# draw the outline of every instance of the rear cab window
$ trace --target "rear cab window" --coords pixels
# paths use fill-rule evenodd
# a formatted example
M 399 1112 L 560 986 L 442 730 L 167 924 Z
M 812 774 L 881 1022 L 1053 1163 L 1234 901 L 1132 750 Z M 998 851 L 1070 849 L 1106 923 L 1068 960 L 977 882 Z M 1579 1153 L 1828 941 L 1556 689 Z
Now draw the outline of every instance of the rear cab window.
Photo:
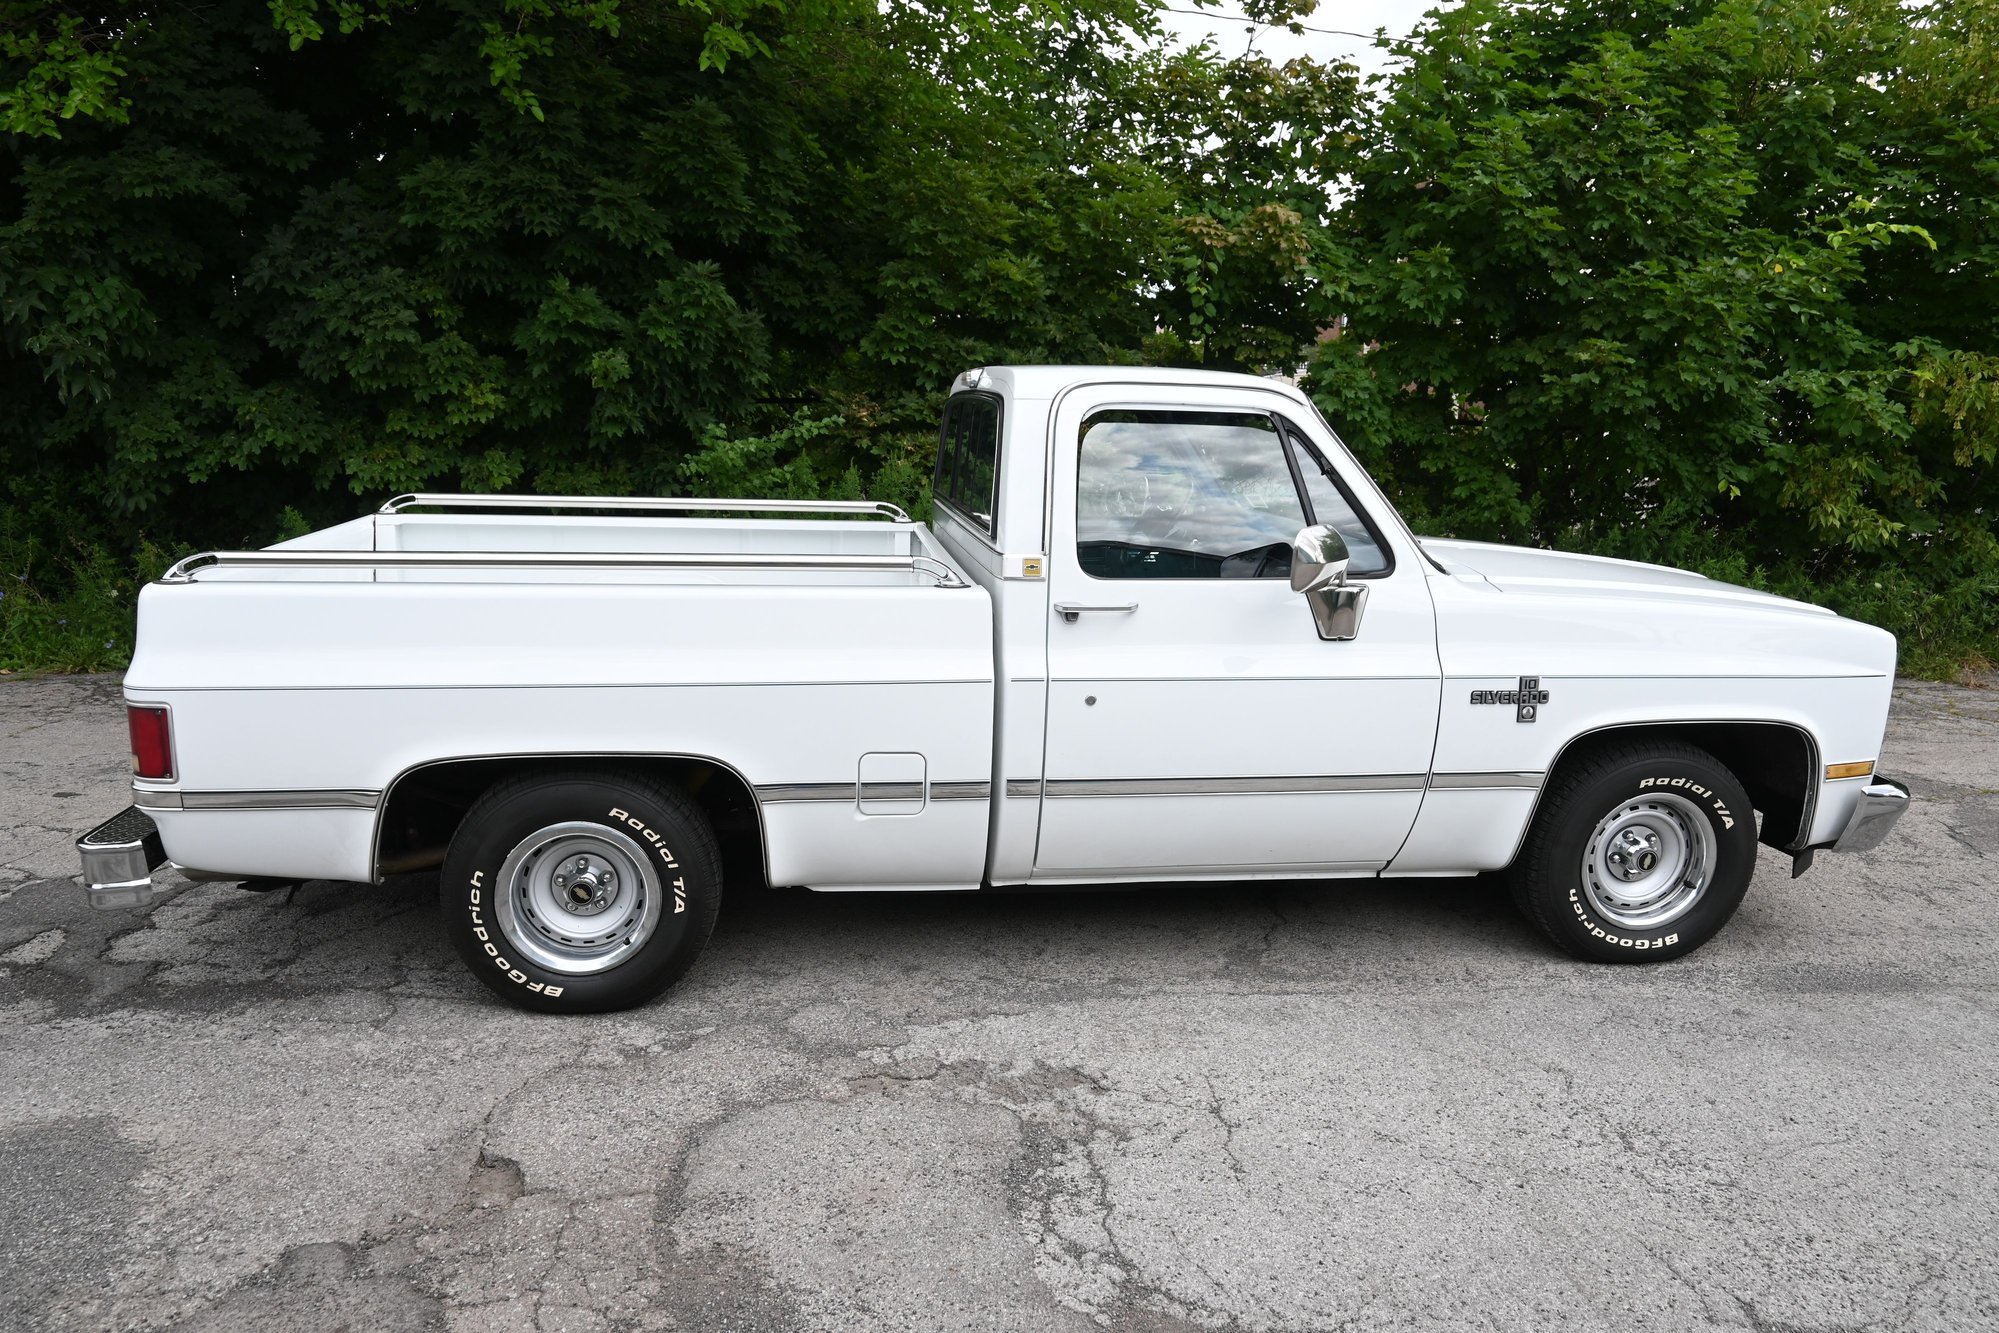
M 1000 461 L 1001 401 L 997 395 L 981 392 L 954 394 L 947 403 L 941 427 L 933 492 L 934 499 L 990 539 L 997 539 L 995 520 Z

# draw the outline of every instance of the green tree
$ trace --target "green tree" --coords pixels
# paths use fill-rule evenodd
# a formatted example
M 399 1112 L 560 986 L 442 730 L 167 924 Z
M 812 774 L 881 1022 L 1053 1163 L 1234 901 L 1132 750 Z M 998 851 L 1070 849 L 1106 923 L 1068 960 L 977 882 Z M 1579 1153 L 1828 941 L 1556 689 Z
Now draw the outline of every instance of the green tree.
M 1994 9 L 1982 0 L 1907 7 L 1870 0 L 1523 3 L 1474 0 L 1431 20 L 1403 50 L 1342 223 L 1350 260 L 1334 282 L 1352 327 L 1317 357 L 1310 381 L 1322 404 L 1427 529 L 1690 564 L 1835 603 L 1901 631 L 1921 667 L 1991 644 L 1999 623 L 1994 349 L 1999 349 L 1999 115 L 1989 82 L 1957 59 L 1967 49 L 1989 68 Z
M 407 9 L 343 35 L 294 44 L 260 0 L 220 0 L 215 6 L 153 14 L 144 40 L 120 48 L 127 116 L 72 119 L 60 136 L 8 139 L 13 202 L 0 210 L 0 389 L 11 408 L 0 429 L 11 501 L 53 515 L 61 508 L 239 541 L 288 502 L 327 508 L 413 486 L 673 489 L 685 454 L 718 427 L 773 430 L 797 407 L 840 413 L 865 428 L 908 424 L 888 399 L 937 392 L 963 365 L 1000 357 L 1100 359 L 1140 337 L 1144 305 L 1115 261 L 1164 205 L 1146 182 L 1064 158 L 1020 91 L 1050 48 L 1066 43 L 1076 78 L 1102 71 L 1121 48 L 1103 38 L 1118 11 L 1028 29 L 1024 10 L 1006 31 L 1028 37 L 966 41 L 948 14 L 786 11 L 783 27 L 753 30 L 758 58 L 703 68 L 713 34 L 677 9 L 624 13 L 621 30 L 555 15 L 531 69 L 537 117 L 495 92 L 485 36 L 497 7 L 471 0 Z M 855 443 L 848 465 L 881 464 Z

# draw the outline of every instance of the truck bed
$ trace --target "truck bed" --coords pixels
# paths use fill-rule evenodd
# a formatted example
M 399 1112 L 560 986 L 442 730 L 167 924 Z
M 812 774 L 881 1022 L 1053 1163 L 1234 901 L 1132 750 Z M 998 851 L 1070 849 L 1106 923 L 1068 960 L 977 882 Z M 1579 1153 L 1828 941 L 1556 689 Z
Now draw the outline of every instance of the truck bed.
M 167 704 L 186 764 L 149 804 L 173 860 L 208 872 L 373 880 L 379 809 L 402 776 L 464 756 L 670 755 L 724 762 L 758 798 L 773 882 L 830 888 L 976 886 L 982 877 L 992 761 L 992 604 L 919 524 L 833 518 L 561 517 L 501 511 L 426 515 L 384 512 L 257 552 L 186 561 L 140 596 L 141 646 L 126 680 L 127 698 Z M 855 757 L 878 752 L 923 774 L 917 799 L 879 815 L 858 809 Z M 306 837 L 292 813 L 315 800 L 327 803 Z

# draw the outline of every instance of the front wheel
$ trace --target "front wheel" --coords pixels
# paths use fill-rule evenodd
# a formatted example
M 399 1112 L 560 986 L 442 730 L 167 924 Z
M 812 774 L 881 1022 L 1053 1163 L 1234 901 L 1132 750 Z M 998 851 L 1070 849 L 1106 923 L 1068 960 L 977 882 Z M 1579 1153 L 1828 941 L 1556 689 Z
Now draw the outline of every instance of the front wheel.
M 1561 771 L 1545 793 L 1533 825 L 1509 875 L 1517 906 L 1561 948 L 1580 959 L 1609 962 L 1654 961 L 1684 955 L 1712 938 L 1736 912 L 1753 874 L 1757 839 L 1749 796 L 1731 773 L 1705 751 L 1680 743 L 1658 743 L 1607 748 Z
M 638 774 L 578 771 L 522 776 L 502 782 L 474 803 L 451 842 L 441 877 L 442 905 L 448 936 L 478 979 L 519 1008 L 558 1013 L 602 1012 L 638 1005 L 660 993 L 690 967 L 712 931 L 721 891 L 720 852 L 704 815 L 683 793 Z

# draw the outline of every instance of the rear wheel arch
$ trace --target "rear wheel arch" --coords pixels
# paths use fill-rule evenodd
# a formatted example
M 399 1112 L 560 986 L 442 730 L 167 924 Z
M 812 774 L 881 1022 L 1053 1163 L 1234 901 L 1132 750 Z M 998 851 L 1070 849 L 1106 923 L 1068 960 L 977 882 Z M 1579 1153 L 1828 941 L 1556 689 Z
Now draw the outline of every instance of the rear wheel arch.
M 694 801 L 708 820 L 721 844 L 727 874 L 763 882 L 768 864 L 766 833 L 752 784 L 734 767 L 708 756 L 586 752 L 462 756 L 425 761 L 405 769 L 385 788 L 376 821 L 372 864 L 375 878 L 433 869 L 443 864 L 446 847 L 468 811 L 488 790 L 522 775 L 554 771 L 594 770 L 636 774 L 673 786 Z

